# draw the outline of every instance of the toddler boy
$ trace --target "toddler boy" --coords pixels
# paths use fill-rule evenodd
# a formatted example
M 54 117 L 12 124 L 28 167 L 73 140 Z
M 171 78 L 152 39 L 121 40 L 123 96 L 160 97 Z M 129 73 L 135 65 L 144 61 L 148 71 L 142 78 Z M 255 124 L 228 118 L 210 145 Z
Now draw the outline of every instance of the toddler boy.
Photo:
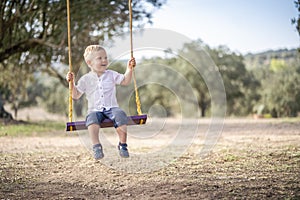
M 99 140 L 99 135 L 100 123 L 107 118 L 112 120 L 113 122 L 119 137 L 119 141 L 118 148 L 120 156 L 126 158 L 130 156 L 127 147 L 127 115 L 123 110 L 119 108 L 116 97 L 116 85 L 127 85 L 131 82 L 132 76 L 132 70 L 136 64 L 135 59 L 131 58 L 128 62 L 126 72 L 122 74 L 112 70 L 107 70 L 108 60 L 106 52 L 104 48 L 98 45 L 90 45 L 85 50 L 84 55 L 84 59 L 91 71 L 80 78 L 76 86 L 74 82 L 75 76 L 73 72 L 68 72 L 66 79 L 69 81 L 73 82 L 72 99 L 78 99 L 85 93 L 88 101 L 88 113 L 86 117 L 86 124 L 93 146 L 94 159 L 98 160 L 104 157 L 102 146 Z

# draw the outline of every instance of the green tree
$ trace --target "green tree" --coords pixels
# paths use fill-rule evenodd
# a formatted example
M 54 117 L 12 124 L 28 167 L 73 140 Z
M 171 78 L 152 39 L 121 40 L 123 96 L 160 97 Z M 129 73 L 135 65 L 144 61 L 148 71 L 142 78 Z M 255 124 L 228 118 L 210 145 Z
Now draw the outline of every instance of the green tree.
M 208 48 L 201 40 L 197 40 L 190 43 L 186 43 L 183 47 L 179 54 L 184 59 L 177 59 L 176 65 L 178 70 L 182 73 L 192 86 L 196 95 L 197 102 L 195 102 L 187 96 L 185 96 L 186 100 L 191 103 L 196 103 L 201 111 L 201 117 L 205 117 L 208 109 L 211 104 L 211 97 L 208 90 L 207 86 L 203 77 L 210 78 L 209 73 L 210 61 L 208 61 L 208 56 L 204 49 Z M 198 64 L 197 66 L 193 66 L 192 63 Z
M 272 70 L 271 65 L 268 69 L 264 69 L 268 72 L 264 73 L 266 74 L 265 79 L 262 80 L 262 88 L 264 88 L 262 92 L 262 103 L 266 105 L 267 111 L 271 113 L 273 117 L 292 117 L 296 116 L 300 110 L 300 82 L 299 78 L 300 74 L 300 67 L 299 62 L 295 62 L 294 64 L 287 66 L 283 69 L 275 71 Z
M 284 60 L 282 59 L 280 59 L 272 58 L 270 64 L 270 70 L 274 72 L 279 72 L 277 71 L 283 70 L 287 67 Z
M 256 89 L 259 85 L 259 81 L 257 81 L 251 72 L 247 71 L 244 63 L 243 56 L 230 51 L 227 47 L 221 46 L 215 49 L 210 49 L 208 50 L 211 57 L 215 63 L 218 67 L 222 77 L 225 86 L 227 101 L 227 115 L 246 115 L 250 113 L 252 109 L 259 97 L 258 93 Z
M 2 65 L 0 65 L 0 69 L 1 73 L 0 80 L 1 86 L 5 88 L 9 92 L 9 96 L 5 97 L 1 97 L 5 100 L 8 101 L 12 104 L 12 108 L 14 112 L 14 117 L 17 118 L 18 110 L 22 105 L 24 102 L 28 100 L 27 87 L 29 83 L 33 80 L 33 77 L 32 68 L 24 66 L 24 63 L 19 61 L 13 60 L 14 62 L 10 63 L 6 66 L 5 70 Z

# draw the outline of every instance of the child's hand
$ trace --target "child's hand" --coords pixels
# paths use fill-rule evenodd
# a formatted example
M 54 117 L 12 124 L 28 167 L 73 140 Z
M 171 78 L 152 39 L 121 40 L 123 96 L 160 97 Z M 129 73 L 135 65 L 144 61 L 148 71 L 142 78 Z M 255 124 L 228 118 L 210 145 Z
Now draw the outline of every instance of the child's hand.
M 73 83 L 74 77 L 74 73 L 72 72 L 68 72 L 66 76 L 66 80 L 69 82 L 72 81 Z
M 128 62 L 128 67 L 129 69 L 133 69 L 136 65 L 136 63 L 135 58 L 131 58 Z

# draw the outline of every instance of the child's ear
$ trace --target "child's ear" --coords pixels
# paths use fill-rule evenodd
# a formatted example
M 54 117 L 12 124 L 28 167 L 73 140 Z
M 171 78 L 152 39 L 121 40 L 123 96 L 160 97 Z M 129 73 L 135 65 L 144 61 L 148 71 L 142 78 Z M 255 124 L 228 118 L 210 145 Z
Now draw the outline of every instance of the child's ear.
M 86 62 L 89 67 L 91 63 L 91 62 L 92 61 L 88 60 Z

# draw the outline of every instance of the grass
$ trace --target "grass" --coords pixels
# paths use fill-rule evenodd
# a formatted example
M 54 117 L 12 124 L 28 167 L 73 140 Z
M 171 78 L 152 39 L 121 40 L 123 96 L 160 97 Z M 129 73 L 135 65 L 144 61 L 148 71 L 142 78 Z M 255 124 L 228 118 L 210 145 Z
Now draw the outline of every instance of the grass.
M 61 122 L 45 121 L 41 121 L 43 122 L 26 123 L 18 124 L 5 125 L 0 127 L 0 137 L 7 136 L 32 136 L 39 135 L 48 134 L 52 132 L 63 131 L 65 130 L 65 123 Z
M 290 118 L 282 118 L 282 120 L 280 121 L 284 122 L 295 123 L 299 123 L 300 121 L 300 117 L 292 117 Z

